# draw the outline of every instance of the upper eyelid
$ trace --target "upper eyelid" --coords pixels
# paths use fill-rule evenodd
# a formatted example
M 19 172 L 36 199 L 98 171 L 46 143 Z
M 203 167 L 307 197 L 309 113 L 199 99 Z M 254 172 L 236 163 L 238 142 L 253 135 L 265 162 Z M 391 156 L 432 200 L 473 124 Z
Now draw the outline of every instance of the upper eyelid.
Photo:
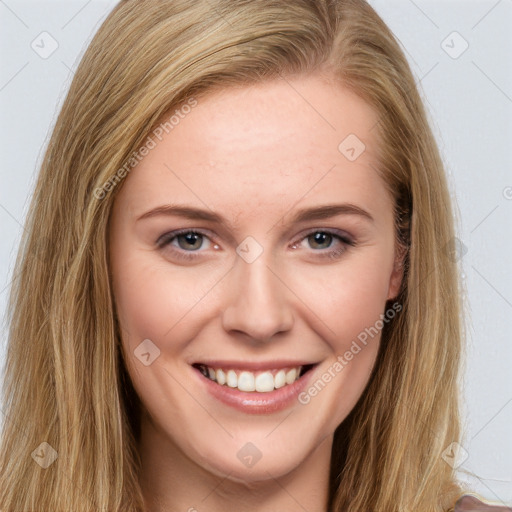
M 296 243 L 303 240 L 307 237 L 317 232 L 327 233 L 339 240 L 340 243 L 349 244 L 353 244 L 356 238 L 351 235 L 343 230 L 336 229 L 332 228 L 313 228 L 303 231 L 294 238 L 295 242 Z
M 160 244 L 163 239 L 169 241 L 179 236 L 184 235 L 190 233 L 197 233 L 203 236 L 205 236 L 211 239 L 211 232 L 207 230 L 191 228 L 183 228 L 167 232 L 158 237 L 156 244 Z

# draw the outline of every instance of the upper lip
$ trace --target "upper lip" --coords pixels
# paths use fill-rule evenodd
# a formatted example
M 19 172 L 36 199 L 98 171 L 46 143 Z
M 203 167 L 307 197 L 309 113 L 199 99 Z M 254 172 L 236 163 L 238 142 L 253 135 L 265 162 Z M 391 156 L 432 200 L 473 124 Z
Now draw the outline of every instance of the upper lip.
M 302 366 L 312 366 L 318 363 L 304 360 L 273 360 L 256 362 L 252 361 L 212 360 L 203 360 L 201 361 L 196 361 L 191 365 L 204 365 L 213 368 L 227 370 L 231 369 L 252 371 L 256 371 L 273 369 L 294 368 Z

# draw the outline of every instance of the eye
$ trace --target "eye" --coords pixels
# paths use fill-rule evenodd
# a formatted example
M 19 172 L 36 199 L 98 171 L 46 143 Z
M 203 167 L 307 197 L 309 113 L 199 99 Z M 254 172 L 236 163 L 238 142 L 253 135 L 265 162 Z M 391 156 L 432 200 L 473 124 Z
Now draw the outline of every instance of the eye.
M 211 248 L 211 240 L 208 234 L 200 230 L 183 229 L 162 235 L 157 241 L 157 246 L 161 249 L 169 249 L 172 255 L 177 258 L 190 261 L 198 258 L 201 252 L 200 249 L 205 249 L 204 244 L 204 240 L 209 241 L 206 249 Z M 355 246 L 355 241 L 350 238 L 347 234 L 341 231 L 334 230 L 315 229 L 307 233 L 300 239 L 291 246 L 295 250 L 301 247 L 303 242 L 307 241 L 315 254 L 321 258 L 337 259 L 347 250 L 349 246 Z M 219 249 L 218 245 L 214 244 L 212 248 Z
M 340 257 L 350 246 L 355 246 L 355 241 L 350 238 L 346 233 L 335 230 L 335 231 L 320 229 L 316 229 L 309 232 L 297 242 L 292 245 L 292 249 L 296 249 L 301 246 L 301 242 L 308 241 L 309 246 L 320 250 L 316 250 L 313 252 L 319 252 L 318 256 L 332 259 Z M 332 249 L 325 251 L 320 251 L 322 249 Z
M 190 260 L 194 259 L 198 256 L 189 253 L 198 252 L 204 245 L 204 240 L 211 242 L 207 234 L 201 231 L 197 230 L 184 229 L 172 232 L 162 235 L 157 241 L 157 246 L 161 249 L 168 247 L 170 248 L 172 253 L 179 258 Z M 215 244 L 214 248 L 219 248 Z

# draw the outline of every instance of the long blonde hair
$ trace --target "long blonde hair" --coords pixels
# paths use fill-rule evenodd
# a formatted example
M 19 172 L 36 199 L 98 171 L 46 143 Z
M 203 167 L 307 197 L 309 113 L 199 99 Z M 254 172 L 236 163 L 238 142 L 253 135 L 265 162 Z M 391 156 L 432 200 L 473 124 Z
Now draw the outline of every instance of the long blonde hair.
M 5 511 L 144 511 L 138 479 L 140 464 L 137 451 L 138 401 L 121 358 L 119 329 L 110 286 L 107 228 L 112 204 L 128 172 L 126 165 L 164 115 L 193 97 L 198 98 L 216 89 L 320 72 L 330 76 L 368 102 L 380 116 L 375 128 L 380 136 L 380 171 L 396 201 L 396 238 L 405 252 L 404 279 L 398 300 L 404 309 L 392 322 L 384 327 L 377 362 L 364 394 L 335 433 L 331 465 L 329 508 L 330 512 L 446 512 L 463 492 L 442 452 L 460 437 L 459 382 L 462 342 L 457 265 L 452 253 L 454 234 L 452 211 L 442 162 L 410 67 L 395 37 L 365 0 L 126 0 L 119 2 L 99 29 L 80 62 L 47 148 L 28 215 L 18 255 L 8 309 L 9 335 L 4 387 L 5 425 L 0 448 L 0 510 Z M 46 469 L 35 462 L 38 456 L 48 462 L 57 457 Z

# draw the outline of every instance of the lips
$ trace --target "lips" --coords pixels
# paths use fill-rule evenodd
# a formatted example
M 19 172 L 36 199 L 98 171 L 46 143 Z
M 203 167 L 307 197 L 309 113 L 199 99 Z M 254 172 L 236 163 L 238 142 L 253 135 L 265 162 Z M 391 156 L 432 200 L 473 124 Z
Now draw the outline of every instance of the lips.
M 207 361 L 190 364 L 209 396 L 245 414 L 272 414 L 297 404 L 297 397 L 306 386 L 319 363 L 310 363 L 306 361 L 278 361 L 260 362 Z
M 289 366 L 282 368 L 272 368 L 269 362 L 269 369 L 259 370 L 253 371 L 248 369 L 232 367 L 229 365 L 196 363 L 192 366 L 199 371 L 207 378 L 221 386 L 225 386 L 238 389 L 239 391 L 246 392 L 268 393 L 292 384 L 311 368 L 312 365 L 303 365 Z

